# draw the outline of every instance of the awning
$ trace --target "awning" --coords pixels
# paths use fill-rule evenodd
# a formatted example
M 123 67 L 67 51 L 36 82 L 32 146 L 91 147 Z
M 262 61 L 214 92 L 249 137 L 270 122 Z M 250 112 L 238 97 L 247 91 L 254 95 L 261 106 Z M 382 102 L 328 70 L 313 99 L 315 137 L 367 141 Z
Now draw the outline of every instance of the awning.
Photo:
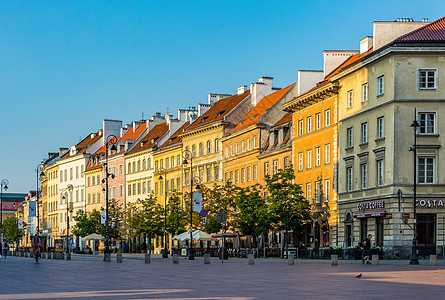
M 105 238 L 99 234 L 94 233 L 89 235 L 88 235 L 83 238 L 85 240 L 92 240 L 96 239 L 100 240 L 104 240 Z
M 371 212 L 357 213 L 352 217 L 360 219 L 362 218 L 379 217 L 384 217 L 386 215 L 386 211 L 375 211 Z

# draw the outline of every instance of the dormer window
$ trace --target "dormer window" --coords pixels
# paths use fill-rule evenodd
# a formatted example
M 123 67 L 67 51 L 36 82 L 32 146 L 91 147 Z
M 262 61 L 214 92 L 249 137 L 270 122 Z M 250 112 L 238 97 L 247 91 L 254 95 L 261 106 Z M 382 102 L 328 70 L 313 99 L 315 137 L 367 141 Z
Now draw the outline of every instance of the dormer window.
M 208 116 L 206 116 L 201 119 L 201 123 L 205 122 L 208 118 Z
M 223 110 L 217 113 L 217 115 L 218 117 L 222 115 L 225 111 L 226 110 Z

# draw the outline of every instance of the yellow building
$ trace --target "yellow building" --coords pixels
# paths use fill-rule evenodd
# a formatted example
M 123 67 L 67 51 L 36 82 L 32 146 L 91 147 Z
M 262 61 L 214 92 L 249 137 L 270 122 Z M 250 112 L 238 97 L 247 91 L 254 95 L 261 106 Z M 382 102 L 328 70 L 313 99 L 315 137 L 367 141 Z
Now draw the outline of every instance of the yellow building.
M 102 182 L 103 174 L 103 168 L 102 164 L 101 159 L 105 154 L 105 146 L 89 157 L 89 160 L 86 167 L 84 172 L 85 178 L 85 189 L 86 199 L 84 211 L 89 214 L 95 210 L 100 211 L 103 205 L 104 192 L 103 190 L 105 186 Z

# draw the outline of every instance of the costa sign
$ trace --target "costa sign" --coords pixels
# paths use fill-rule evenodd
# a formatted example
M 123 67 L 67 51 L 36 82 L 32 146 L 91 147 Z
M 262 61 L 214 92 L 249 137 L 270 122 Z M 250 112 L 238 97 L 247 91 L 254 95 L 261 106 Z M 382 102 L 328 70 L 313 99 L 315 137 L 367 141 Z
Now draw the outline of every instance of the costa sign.
M 433 207 L 444 207 L 444 203 L 443 200 L 430 199 L 426 200 L 422 199 L 423 200 L 416 200 L 416 207 L 424 207 L 428 208 Z
M 357 204 L 357 209 L 363 211 L 371 209 L 377 209 L 384 208 L 385 206 L 385 202 L 383 201 L 374 201 L 376 202 L 361 203 Z

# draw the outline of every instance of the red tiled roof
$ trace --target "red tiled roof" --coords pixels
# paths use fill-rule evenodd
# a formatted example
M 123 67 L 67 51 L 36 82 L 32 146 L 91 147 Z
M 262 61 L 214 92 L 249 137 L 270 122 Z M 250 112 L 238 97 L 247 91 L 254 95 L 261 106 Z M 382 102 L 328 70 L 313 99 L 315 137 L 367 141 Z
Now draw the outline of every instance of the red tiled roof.
M 190 125 L 190 121 L 188 121 L 182 125 L 164 144 L 159 147 L 159 149 L 160 149 L 174 145 L 182 142 L 182 139 L 178 136 L 182 133 L 183 133 L 186 128 Z
M 80 150 L 76 153 L 79 154 L 84 153 L 88 147 L 90 145 L 102 138 L 102 130 L 98 130 L 100 131 L 96 132 L 94 137 L 91 137 L 91 134 L 86 137 L 76 145 L 76 148 Z M 70 151 L 68 151 L 64 156 L 63 154 L 62 159 L 66 158 L 70 156 Z
M 3 210 L 10 211 L 16 211 L 18 207 L 18 205 L 21 203 L 17 202 L 9 202 L 3 201 L 2 206 Z
M 406 34 L 396 39 L 395 41 L 420 42 L 441 42 L 445 41 L 445 17 L 444 17 Z
M 158 124 L 155 126 L 136 144 L 134 146 L 128 153 L 129 154 L 133 153 L 150 148 L 156 146 L 156 143 L 168 132 L 169 128 L 169 127 L 166 121 L 162 123 Z
M 186 132 L 214 122 L 223 120 L 226 115 L 243 100 L 250 94 L 250 89 L 242 94 L 238 96 L 238 94 L 227 97 L 220 100 L 216 103 L 205 113 L 201 116 L 186 129 Z
M 261 117 L 281 99 L 285 96 L 290 89 L 296 84 L 294 83 L 290 85 L 267 96 L 262 99 L 233 129 L 230 133 L 234 132 L 247 127 L 260 121 Z

